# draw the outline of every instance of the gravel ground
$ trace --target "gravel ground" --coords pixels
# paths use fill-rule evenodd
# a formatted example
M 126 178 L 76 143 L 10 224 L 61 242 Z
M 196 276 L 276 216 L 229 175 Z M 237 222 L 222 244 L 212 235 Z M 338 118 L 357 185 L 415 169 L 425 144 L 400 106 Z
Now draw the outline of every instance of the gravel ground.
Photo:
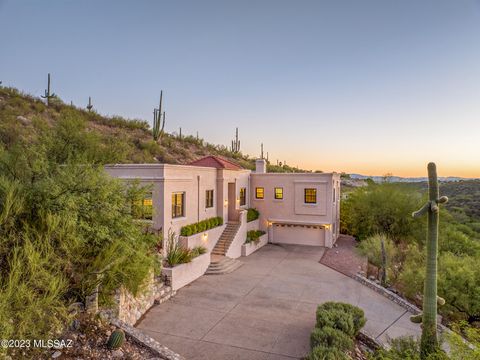
M 354 237 L 346 235 L 341 235 L 336 242 L 334 247 L 326 250 L 320 262 L 320 263 L 333 269 L 347 276 L 351 276 L 360 271 L 366 273 L 367 267 L 367 259 L 357 254 L 355 250 L 356 242 Z

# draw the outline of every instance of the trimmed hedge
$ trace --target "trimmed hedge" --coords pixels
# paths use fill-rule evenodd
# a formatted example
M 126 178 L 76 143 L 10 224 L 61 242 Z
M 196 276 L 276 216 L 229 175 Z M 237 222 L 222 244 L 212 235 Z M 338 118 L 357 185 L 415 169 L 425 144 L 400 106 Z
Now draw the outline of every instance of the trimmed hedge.
M 343 351 L 349 350 L 353 349 L 354 345 L 353 340 L 346 334 L 343 331 L 329 327 L 324 327 L 322 328 L 315 328 L 311 335 L 310 340 L 310 344 L 312 349 L 318 346 L 322 346 L 333 347 Z
M 316 316 L 316 327 L 311 334 L 310 341 L 311 351 L 305 359 L 310 360 L 337 360 L 350 359 L 346 352 L 354 349 L 354 340 L 361 328 L 365 325 L 366 321 L 363 310 L 355 306 L 346 303 L 334 302 L 327 302 L 317 307 Z
M 354 336 L 358 335 L 361 328 L 365 325 L 366 321 L 364 311 L 360 308 L 356 306 L 347 303 L 335 302 L 327 302 L 317 307 L 317 317 L 319 311 L 327 311 L 337 310 L 346 314 L 350 314 L 352 317 L 354 329 Z
M 184 226 L 181 228 L 180 233 L 181 236 L 189 236 L 206 231 L 207 230 L 223 225 L 223 218 L 221 217 L 214 217 L 212 218 L 206 219 L 199 222 Z
M 256 243 L 258 242 L 260 237 L 265 234 L 266 234 L 266 232 L 261 230 L 252 230 L 247 232 L 247 235 L 245 243 L 255 242 Z
M 258 210 L 254 208 L 249 208 L 247 211 L 247 222 L 250 222 L 255 220 L 258 219 L 260 214 Z
M 340 350 L 332 347 L 320 346 L 315 346 L 312 350 L 305 358 L 305 360 L 350 360 L 352 359 Z

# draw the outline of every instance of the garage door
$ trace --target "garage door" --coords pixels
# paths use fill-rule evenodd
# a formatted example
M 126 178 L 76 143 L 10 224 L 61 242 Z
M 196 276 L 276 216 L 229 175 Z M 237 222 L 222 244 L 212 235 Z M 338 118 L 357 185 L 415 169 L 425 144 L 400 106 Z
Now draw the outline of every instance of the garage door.
M 325 246 L 325 232 L 323 228 L 319 226 L 294 225 L 280 224 L 273 224 L 273 243 L 295 244 L 302 245 Z

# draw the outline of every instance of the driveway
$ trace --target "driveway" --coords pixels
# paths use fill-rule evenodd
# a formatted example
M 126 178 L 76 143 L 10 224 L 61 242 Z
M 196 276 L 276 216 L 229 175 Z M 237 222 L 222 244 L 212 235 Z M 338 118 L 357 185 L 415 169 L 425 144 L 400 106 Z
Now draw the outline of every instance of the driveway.
M 300 246 L 278 246 L 269 244 L 247 258 L 240 258 L 244 265 L 231 274 L 203 276 L 191 284 L 178 291 L 177 295 L 168 301 L 151 309 L 137 327 L 167 347 L 189 359 L 216 360 L 236 359 L 255 360 L 281 360 L 302 358 L 309 350 L 309 336 L 315 324 L 315 312 L 317 305 L 326 301 L 343 301 L 362 307 L 368 319 L 364 330 L 383 343 L 390 337 L 420 334 L 420 326 L 409 321 L 409 314 L 401 307 L 350 278 L 319 263 L 324 248 Z

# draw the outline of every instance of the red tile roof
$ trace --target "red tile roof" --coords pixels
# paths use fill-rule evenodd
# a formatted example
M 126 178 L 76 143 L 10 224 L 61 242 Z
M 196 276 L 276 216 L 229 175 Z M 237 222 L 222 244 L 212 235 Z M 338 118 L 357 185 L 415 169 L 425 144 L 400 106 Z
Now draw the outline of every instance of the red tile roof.
M 190 165 L 208 167 L 213 167 L 218 169 L 235 170 L 239 170 L 243 169 L 243 168 L 236 164 L 226 159 L 216 156 L 208 156 L 194 161 L 189 164 Z

